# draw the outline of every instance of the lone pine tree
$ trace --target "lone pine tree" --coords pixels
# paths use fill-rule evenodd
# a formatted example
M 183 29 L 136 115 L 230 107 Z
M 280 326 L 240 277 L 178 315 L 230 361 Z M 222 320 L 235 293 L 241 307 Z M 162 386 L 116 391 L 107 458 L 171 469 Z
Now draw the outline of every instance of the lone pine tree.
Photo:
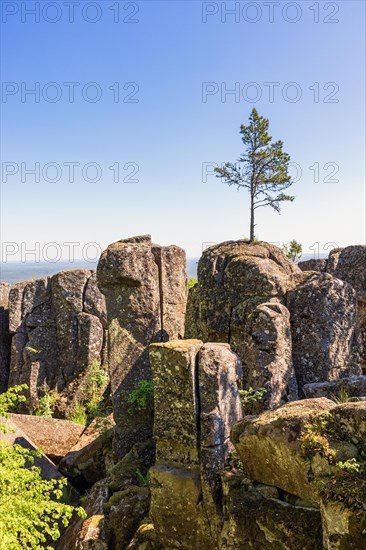
M 279 140 L 272 144 L 272 138 L 268 133 L 269 121 L 258 114 L 257 110 L 253 107 L 249 120 L 249 126 L 241 125 L 240 132 L 246 151 L 241 155 L 236 164 L 228 162 L 221 168 L 216 168 L 217 176 L 229 185 L 235 185 L 239 188 L 248 188 L 250 195 L 250 241 L 254 241 L 255 215 L 255 210 L 262 207 L 271 206 L 276 212 L 280 213 L 280 203 L 286 201 L 293 201 L 295 197 L 282 192 L 292 185 L 291 177 L 288 172 L 290 156 L 282 150 L 283 142 Z

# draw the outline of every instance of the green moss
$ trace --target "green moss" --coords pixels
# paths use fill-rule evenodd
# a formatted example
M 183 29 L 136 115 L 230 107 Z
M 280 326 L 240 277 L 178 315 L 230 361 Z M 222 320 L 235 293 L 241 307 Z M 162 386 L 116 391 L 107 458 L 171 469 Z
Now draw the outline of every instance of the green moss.
M 350 437 L 340 423 L 335 420 L 330 412 L 318 416 L 313 423 L 306 425 L 301 435 L 301 450 L 304 458 L 309 460 L 311 481 L 317 493 L 324 503 L 336 502 L 351 510 L 362 522 L 366 521 L 366 510 L 365 506 L 366 496 L 366 465 L 365 454 L 361 448 L 356 449 L 357 456 L 343 460 L 339 459 L 337 450 L 349 447 L 354 447 L 354 441 L 347 441 Z M 312 469 L 312 463 L 317 455 L 326 459 L 331 467 L 326 473 L 314 473 Z

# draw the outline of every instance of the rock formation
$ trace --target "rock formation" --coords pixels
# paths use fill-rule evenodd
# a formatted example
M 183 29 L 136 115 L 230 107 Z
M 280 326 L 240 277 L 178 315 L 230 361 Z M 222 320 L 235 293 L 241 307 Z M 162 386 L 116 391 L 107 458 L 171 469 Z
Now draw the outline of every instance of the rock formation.
M 87 270 L 70 270 L 52 276 L 15 284 L 10 288 L 9 299 L 9 331 L 12 337 L 12 344 L 9 374 L 9 386 L 25 383 L 29 388 L 27 408 L 33 411 L 37 406 L 41 395 L 45 388 L 54 389 L 61 393 L 67 388 L 65 399 L 68 407 L 77 392 L 78 386 L 71 388 L 72 383 L 85 373 L 93 362 L 103 363 L 105 359 L 106 337 L 105 308 L 104 299 L 96 285 L 94 272 Z
M 243 365 L 243 387 L 248 390 L 264 388 L 266 392 L 261 402 L 256 404 L 255 413 L 297 399 L 298 394 L 303 397 L 302 386 L 307 383 L 333 380 L 339 377 L 357 375 L 361 373 L 358 361 L 359 341 L 356 326 L 356 294 L 350 285 L 326 273 L 304 272 L 286 258 L 277 247 L 263 242 L 252 243 L 238 241 L 220 244 L 206 250 L 201 257 L 198 268 L 198 284 L 190 290 L 187 310 L 186 337 L 198 337 L 205 341 L 227 342 L 240 357 Z
M 254 481 L 285 491 L 297 506 L 308 507 L 317 507 L 321 512 L 323 547 L 328 550 L 336 549 L 361 548 L 364 544 L 364 531 L 366 527 L 366 513 L 364 505 L 366 497 L 366 484 L 364 479 L 366 430 L 366 403 L 349 403 L 338 405 L 325 398 L 316 398 L 290 403 L 274 411 L 268 411 L 256 417 L 249 417 L 234 425 L 232 431 L 232 440 L 247 472 Z
M 153 342 L 161 342 L 182 337 L 184 330 L 184 321 L 187 293 L 187 278 L 185 268 L 185 252 L 176 246 L 162 247 L 151 243 L 151 236 L 139 236 L 113 243 L 103 253 L 98 264 L 97 273 L 98 284 L 106 299 L 108 326 L 109 350 L 109 364 L 114 411 L 114 416 L 117 424 L 115 446 L 116 453 L 121 457 L 132 448 L 133 444 L 150 438 L 152 434 L 152 410 L 134 410 L 128 398 L 131 392 L 138 390 L 139 382 L 151 379 L 148 346 Z
M 6 283 L 0 283 L 0 393 L 4 392 L 8 388 L 8 384 L 10 360 L 11 339 L 8 328 L 9 324 L 9 299 L 10 285 Z
M 262 407 L 275 406 L 297 398 L 297 387 L 294 369 L 292 364 L 289 313 L 284 304 L 286 292 L 293 283 L 292 279 L 302 274 L 295 264 L 291 263 L 277 247 L 264 242 L 250 243 L 243 241 L 232 241 L 209 248 L 203 253 L 198 266 L 198 284 L 192 290 L 188 304 L 186 326 L 186 337 L 198 337 L 205 341 L 227 342 L 240 357 L 243 365 L 243 387 L 265 388 L 266 392 Z
M 293 355 L 294 366 L 301 396 L 303 385 L 308 383 L 335 380 L 342 377 L 356 375 L 361 373 L 357 353 L 359 344 L 356 331 L 357 313 L 356 295 L 352 287 L 348 284 L 327 274 L 320 274 L 312 276 L 288 293 L 287 304 L 290 312 Z
M 151 345 L 150 353 L 154 385 L 155 409 L 154 435 L 156 442 L 156 465 L 150 470 L 151 480 L 151 505 L 150 514 L 160 542 L 164 548 L 180 548 L 184 549 L 217 547 L 222 526 L 221 505 L 222 486 L 219 473 L 223 469 L 230 450 L 229 433 L 231 424 L 242 417 L 242 409 L 238 392 L 237 381 L 240 375 L 240 367 L 237 357 L 226 344 L 204 344 L 196 339 Z
M 350 246 L 343 249 L 335 249 L 330 252 L 329 258 L 327 264 L 327 272 L 348 283 L 355 289 L 358 302 L 358 328 L 360 332 L 362 344 L 360 359 L 361 367 L 366 375 L 366 246 L 359 245 L 357 246 Z

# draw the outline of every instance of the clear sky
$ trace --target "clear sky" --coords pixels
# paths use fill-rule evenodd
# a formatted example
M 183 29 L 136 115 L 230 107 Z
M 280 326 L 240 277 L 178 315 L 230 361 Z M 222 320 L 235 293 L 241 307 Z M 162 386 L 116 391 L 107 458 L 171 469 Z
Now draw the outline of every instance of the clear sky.
M 249 233 L 248 193 L 230 188 L 209 173 L 215 164 L 236 160 L 243 150 L 238 127 L 246 122 L 253 106 L 270 120 L 270 135 L 282 141 L 294 164 L 292 169 L 297 181 L 289 191 L 297 197 L 294 203 L 284 205 L 281 216 L 269 209 L 259 209 L 256 232 L 260 239 L 282 243 L 297 239 L 306 251 L 365 243 L 365 119 L 364 96 L 365 74 L 365 1 L 310 2 L 234 2 L 160 1 L 118 2 L 114 0 L 69 2 L 2 1 L 2 121 L 1 240 L 8 253 L 7 259 L 19 259 L 19 254 L 9 255 L 9 250 L 31 249 L 54 241 L 67 258 L 72 241 L 76 257 L 82 257 L 85 243 L 96 242 L 101 249 L 114 240 L 138 234 L 151 233 L 156 243 L 182 245 L 190 256 L 200 255 L 203 244 L 241 238 Z M 57 254 L 46 247 L 45 255 Z

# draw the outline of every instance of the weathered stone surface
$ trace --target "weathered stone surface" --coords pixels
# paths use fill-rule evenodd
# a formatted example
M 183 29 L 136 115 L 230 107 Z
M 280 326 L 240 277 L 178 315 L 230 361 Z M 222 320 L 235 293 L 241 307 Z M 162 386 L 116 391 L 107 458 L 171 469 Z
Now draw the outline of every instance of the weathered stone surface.
M 222 526 L 221 501 L 222 490 L 219 473 L 224 467 L 230 449 L 229 434 L 231 424 L 243 416 L 237 382 L 241 375 L 240 362 L 228 344 L 212 343 L 203 344 L 197 340 L 184 340 L 150 345 L 150 355 L 153 374 L 155 401 L 155 416 L 154 433 L 157 449 L 156 464 L 151 470 L 151 516 L 159 541 L 164 548 L 200 549 L 217 547 Z
M 11 341 L 11 337 L 9 333 L 9 301 L 10 285 L 2 282 L 0 284 L 0 393 L 6 391 L 8 384 L 10 365 Z
M 65 420 L 28 415 L 18 414 L 10 414 L 10 420 L 30 438 L 38 448 L 54 462 L 60 460 L 76 444 L 84 430 L 83 426 Z
M 109 351 L 109 364 L 115 417 L 117 425 L 115 443 L 115 452 L 122 457 L 136 442 L 148 439 L 152 436 L 152 409 L 133 412 L 127 398 L 130 392 L 136 389 L 140 381 L 152 379 L 148 350 L 150 343 L 176 338 L 183 333 L 186 289 L 185 260 L 185 253 L 176 247 L 165 248 L 152 244 L 149 235 L 122 240 L 110 245 L 100 258 L 97 271 L 98 284 L 106 298 L 108 323 Z
M 113 420 L 110 418 L 100 418 L 94 420 L 92 424 L 84 431 L 79 439 L 61 460 L 59 466 L 60 471 L 69 478 L 73 478 L 79 483 L 81 479 L 83 483 L 90 484 L 97 482 L 106 476 L 106 469 L 105 458 L 107 451 L 111 449 L 111 445 L 113 434 Z
M 330 550 L 337 549 L 359 548 L 362 533 L 366 527 L 366 513 L 364 505 L 366 497 L 366 484 L 364 476 L 366 441 L 366 402 L 335 404 L 325 398 L 318 398 L 291 403 L 274 411 L 266 412 L 257 417 L 248 418 L 234 425 L 231 436 L 244 466 L 252 478 L 264 483 L 277 487 L 308 502 L 320 505 L 323 531 L 323 547 Z
M 126 548 L 131 541 L 141 521 L 149 511 L 150 497 L 148 488 L 144 487 L 131 486 L 124 490 L 114 493 L 104 508 L 106 515 L 106 525 L 109 543 L 109 547 L 116 550 Z
M 242 407 L 238 390 L 238 383 L 241 378 L 241 366 L 237 355 L 232 352 L 228 344 L 209 344 L 202 345 L 199 352 L 198 365 L 198 388 L 200 399 L 200 447 L 213 447 L 227 444 L 230 436 L 230 429 L 233 423 L 241 419 L 243 415 Z
M 327 266 L 327 271 L 336 277 L 347 282 L 355 289 L 358 302 L 358 329 L 361 335 L 362 347 L 360 351 L 360 362 L 365 375 L 366 373 L 366 246 L 361 245 L 347 247 L 343 249 L 335 249 L 330 252 L 329 258 Z
M 310 260 L 301 261 L 297 263 L 297 266 L 303 271 L 307 271 L 324 272 L 326 271 L 327 261 L 327 259 L 308 259 Z
M 46 387 L 68 393 L 68 400 L 72 399 L 70 385 L 76 378 L 82 376 L 86 370 L 94 361 L 103 362 L 105 345 L 105 309 L 104 298 L 95 283 L 95 274 L 88 270 L 69 270 L 49 277 L 18 283 L 11 287 L 9 297 L 9 328 L 13 336 L 9 380 L 9 386 L 25 382 L 29 387 L 27 403 L 22 411 L 34 410 L 38 405 L 39 398 Z
M 157 462 L 165 462 L 190 465 L 198 463 L 199 432 L 198 427 L 198 391 L 196 387 L 197 371 L 197 355 L 202 345 L 202 341 L 194 340 L 175 340 L 162 344 L 154 344 L 150 346 L 150 357 L 153 376 L 155 413 L 154 420 L 154 434 L 157 444 Z
M 238 305 L 233 311 L 232 315 L 230 340 L 233 348 L 242 359 L 243 371 L 243 384 L 245 388 L 263 388 L 267 391 L 260 402 L 253 403 L 247 412 L 257 412 L 278 406 L 287 402 L 297 399 L 297 383 L 292 361 L 292 346 L 289 311 L 278 299 L 272 298 L 269 302 L 262 298 L 251 298 Z
M 322 528 L 319 510 L 308 508 L 292 506 L 272 498 L 265 498 L 258 493 L 243 475 L 233 475 L 226 472 L 223 476 L 223 510 L 224 524 L 220 539 L 220 549 L 246 550 L 250 548 L 257 550 L 301 550 L 322 550 Z
M 57 543 L 56 550 L 109 550 L 106 537 L 105 526 L 104 507 L 108 500 L 110 495 L 108 488 L 103 480 L 94 485 L 90 492 L 84 505 L 87 515 L 86 520 L 76 517 L 71 523 Z
M 243 241 L 231 241 L 207 249 L 201 257 L 198 268 L 198 284 L 190 290 L 187 310 L 186 329 L 186 337 L 197 337 L 205 341 L 228 342 L 241 359 L 243 366 L 243 387 L 257 390 L 264 387 L 266 391 L 265 397 L 261 403 L 256 406 L 260 409 L 277 406 L 297 397 L 296 379 L 292 364 L 289 314 L 284 304 L 285 295 L 298 279 L 302 280 L 305 276 L 296 265 L 288 260 L 279 248 L 264 242 L 250 243 Z
M 279 248 L 264 242 L 254 243 L 248 243 L 244 241 L 230 241 L 212 247 L 205 250 L 198 264 L 198 281 L 200 308 L 200 323 L 203 334 L 198 333 L 192 325 L 192 320 L 187 318 L 187 329 L 188 333 L 196 332 L 196 336 L 206 341 L 227 341 L 230 329 L 232 309 L 236 307 L 247 298 L 258 296 L 265 297 L 283 297 L 288 289 L 290 277 L 294 274 L 300 272 L 299 268 L 288 260 Z
M 157 531 L 159 540 L 164 548 L 189 550 L 215 548 L 214 542 L 210 534 L 209 521 L 202 508 L 200 474 L 198 470 L 178 468 L 166 465 L 159 464 L 150 469 L 151 483 L 151 505 L 150 512 L 152 520 Z
M 2 441 L 12 445 L 17 444 L 29 450 L 37 450 L 37 444 L 20 428 L 10 419 L 1 418 L 1 422 L 10 430 L 4 433 L 0 430 L 0 441 Z M 54 479 L 60 479 L 63 477 L 53 462 L 43 454 L 39 457 L 35 458 L 34 464 L 41 469 L 42 478 L 47 480 Z
M 139 472 L 142 476 L 146 476 L 149 469 L 155 462 L 155 446 L 152 440 L 149 440 L 145 442 L 135 444 L 133 448 L 119 461 L 108 470 L 108 487 L 114 492 L 123 490 L 132 485 L 138 485 L 139 481 L 138 476 Z
M 309 502 L 317 503 L 317 498 L 308 479 L 309 466 L 300 453 L 301 444 L 299 437 L 306 424 L 312 421 L 317 415 L 331 410 L 335 407 L 335 403 L 325 398 L 318 398 L 292 402 L 273 411 L 267 411 L 256 417 L 247 417 L 233 426 L 231 438 L 234 445 L 246 470 L 250 475 L 251 479 L 267 484 L 276 486 Z
M 357 376 L 342 378 L 338 380 L 327 382 L 305 384 L 303 388 L 304 394 L 306 398 L 322 397 L 326 397 L 332 400 L 345 398 L 366 396 L 366 375 Z
M 163 247 L 159 246 L 153 246 L 152 250 L 159 270 L 159 288 L 160 300 L 161 322 L 161 341 L 167 341 L 173 339 L 180 339 L 184 338 L 184 328 L 187 299 L 187 276 L 185 267 L 186 263 L 186 256 L 184 250 L 176 246 Z
M 164 550 L 164 548 L 159 541 L 156 530 L 154 526 L 149 518 L 145 518 L 141 523 L 136 532 L 132 540 L 128 546 L 126 550 Z
M 299 390 L 299 395 L 303 395 L 303 386 L 308 383 L 328 381 L 343 377 L 361 374 L 361 370 L 356 361 L 357 355 L 358 341 L 355 329 L 356 323 L 357 307 L 355 293 L 350 285 L 326 273 L 312 276 L 308 280 L 301 284 L 288 294 L 287 303 L 291 316 L 292 354 Z

